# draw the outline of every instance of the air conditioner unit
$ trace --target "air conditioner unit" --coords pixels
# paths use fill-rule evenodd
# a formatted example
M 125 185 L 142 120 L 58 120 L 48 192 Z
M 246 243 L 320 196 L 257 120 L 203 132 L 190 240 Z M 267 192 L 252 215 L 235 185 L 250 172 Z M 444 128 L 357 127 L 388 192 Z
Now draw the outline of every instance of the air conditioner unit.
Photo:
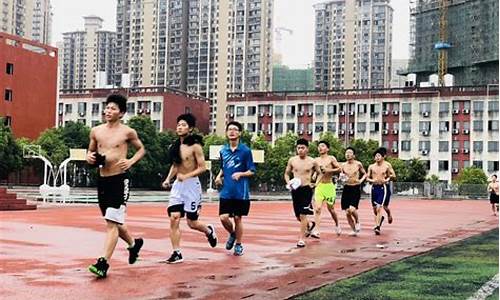
M 458 109 L 454 109 L 453 112 L 453 114 L 457 115 L 457 113 L 458 115 L 460 111 Z
M 304 116 L 304 112 L 299 112 L 298 115 L 300 117 Z
M 234 118 L 234 113 L 230 113 L 229 116 L 230 118 Z
M 470 112 L 470 110 L 468 109 L 463 109 L 462 113 L 463 111 L 463 114 L 469 114 Z
M 308 112 L 307 115 L 308 116 L 310 117 L 313 116 L 313 112 Z
M 264 113 L 262 112 L 260 113 L 259 114 L 260 117 L 264 117 Z
M 80 112 L 79 115 L 81 117 L 85 116 L 85 113 L 84 112 Z
M 423 112 L 423 116 L 425 117 L 429 117 L 430 115 L 430 113 L 426 111 L 427 112 Z
M 393 109 L 392 114 L 396 116 L 399 115 L 399 111 L 398 110 L 394 110 Z
M 424 131 L 423 130 L 422 135 L 427 136 L 429 135 L 429 131 Z
M 453 128 L 452 133 L 456 135 L 457 134 L 459 134 L 459 130 L 458 129 L 454 129 Z
M 342 135 L 346 134 L 345 133 L 345 130 L 339 130 L 339 134 Z
M 268 113 L 267 114 L 268 117 L 272 117 L 273 114 L 270 112 Z
M 345 115 L 345 111 L 340 111 L 339 114 L 340 116 L 344 116 Z
M 398 153 L 398 149 L 397 148 L 393 148 L 391 149 L 392 153 Z
M 452 153 L 456 154 L 459 153 L 459 149 L 457 148 L 453 148 L 452 151 Z
M 385 116 L 389 115 L 389 111 L 385 110 L 383 112 L 384 117 Z
M 349 130 L 349 135 L 354 135 L 354 130 Z
M 299 130 L 298 134 L 300 135 L 304 134 L 304 131 L 303 130 Z
M 392 134 L 398 134 L 399 130 L 398 132 L 398 129 L 394 129 L 392 132 Z
M 421 154 L 423 155 L 427 155 L 428 154 L 428 150 L 421 150 Z
M 464 148 L 463 151 L 463 153 L 467 154 L 471 151 L 467 148 Z
M 390 132 L 387 130 L 382 130 L 382 134 L 385 135 L 386 135 Z
M 267 133 L 268 135 L 272 135 L 272 131 L 270 130 L 268 130 Z
M 142 114 L 143 113 L 143 109 L 138 109 L 137 113 L 140 114 Z
M 312 135 L 312 131 L 307 131 L 308 136 L 309 135 Z
M 470 132 L 468 129 L 464 129 L 463 131 L 463 135 L 464 134 L 468 135 Z
M 149 109 L 145 109 L 145 113 L 148 114 L 152 113 L 151 112 L 151 110 Z
M 352 116 L 354 116 L 354 111 L 349 111 L 349 115 Z
M 63 111 L 59 111 L 58 114 L 61 115 L 63 114 Z
M 453 168 L 452 171 L 452 173 L 457 174 L 459 172 L 458 169 L 459 168 Z

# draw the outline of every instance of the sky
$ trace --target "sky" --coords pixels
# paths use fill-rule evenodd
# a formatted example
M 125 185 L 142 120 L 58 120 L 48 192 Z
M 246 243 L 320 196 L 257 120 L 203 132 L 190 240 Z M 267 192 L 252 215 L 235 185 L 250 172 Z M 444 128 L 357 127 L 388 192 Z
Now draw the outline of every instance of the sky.
M 314 40 L 314 15 L 313 4 L 324 2 L 326 0 L 274 0 L 274 27 L 284 27 L 292 30 L 294 34 L 283 33 L 280 48 L 287 50 L 282 53 L 283 63 L 293 68 L 304 67 L 313 62 Z M 116 0 L 51 0 L 53 11 L 53 44 L 62 40 L 62 33 L 72 31 L 83 30 L 83 16 L 90 15 L 96 15 L 104 19 L 103 29 L 115 31 L 116 13 Z M 409 0 L 391 0 L 391 5 L 394 9 L 393 18 L 393 46 L 392 55 L 393 59 L 408 59 L 409 27 Z

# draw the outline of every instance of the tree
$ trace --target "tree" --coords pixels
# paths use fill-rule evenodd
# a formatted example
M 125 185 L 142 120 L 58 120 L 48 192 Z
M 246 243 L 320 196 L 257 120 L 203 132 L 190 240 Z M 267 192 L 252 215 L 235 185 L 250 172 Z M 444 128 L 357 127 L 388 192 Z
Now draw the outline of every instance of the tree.
M 63 140 L 66 146 L 71 149 L 77 148 L 78 149 L 82 149 L 80 148 L 86 149 L 88 148 L 89 142 L 90 128 L 79 122 L 73 122 L 71 121 L 67 123 L 66 122 L 65 126 L 60 129 Z
M 15 140 L 13 135 L 9 127 L 5 126 L 3 121 L 0 117 L 0 179 L 5 179 L 12 172 L 18 170 L 22 167 L 22 149 L 19 145 Z
M 407 182 L 424 182 L 427 175 L 427 169 L 425 164 L 421 160 L 417 158 L 414 158 L 407 162 L 408 174 Z
M 428 182 L 433 185 L 438 184 L 440 181 L 438 176 L 434 174 L 430 176 L 429 176 L 424 180 L 427 182 Z
M 456 179 L 455 182 L 460 185 L 471 184 L 487 184 L 488 179 L 483 170 L 479 168 L 473 167 L 468 167 L 461 170 Z
M 379 148 L 378 142 L 374 140 L 368 140 L 356 139 L 351 142 L 349 146 L 355 149 L 356 155 L 356 159 L 360 161 L 367 170 L 368 166 L 374 162 L 374 157 L 373 153 Z M 344 155 L 341 156 L 344 157 Z
M 344 154 L 345 150 L 342 143 L 340 141 L 333 133 L 329 132 L 323 132 L 320 136 L 319 140 L 309 144 L 309 155 L 313 157 L 315 157 L 319 156 L 319 153 L 317 148 L 318 146 L 318 142 L 321 141 L 325 141 L 329 143 L 330 144 L 329 155 L 331 155 L 335 156 L 337 160 L 341 160 L 344 158 Z
M 289 158 L 295 154 L 296 142 L 298 140 L 298 136 L 292 133 L 287 133 L 287 134 L 279 138 L 275 141 L 274 147 L 270 148 L 268 152 L 265 156 L 265 163 L 259 167 L 258 175 L 256 179 L 256 183 L 275 186 L 279 187 L 284 185 L 283 175 Z
M 408 182 L 409 175 L 409 171 L 407 166 L 405 162 L 399 158 L 387 157 L 386 159 L 392 166 L 396 174 L 396 181 L 403 182 Z
M 69 157 L 69 148 L 65 143 L 62 134 L 61 128 L 52 128 L 44 131 L 37 139 L 35 144 L 40 145 L 42 154 L 55 166 L 57 166 L 64 160 Z

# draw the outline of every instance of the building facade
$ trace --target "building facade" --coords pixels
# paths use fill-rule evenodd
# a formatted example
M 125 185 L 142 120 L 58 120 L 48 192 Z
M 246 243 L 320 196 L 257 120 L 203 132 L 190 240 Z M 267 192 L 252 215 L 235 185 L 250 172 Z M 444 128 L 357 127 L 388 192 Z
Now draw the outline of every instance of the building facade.
M 60 51 L 61 58 L 60 65 L 60 89 L 85 89 L 105 87 L 109 85 L 113 85 L 114 67 L 114 53 L 116 42 L 116 33 L 102 30 L 103 19 L 96 16 L 84 16 L 85 27 L 84 31 L 67 32 L 63 34 L 63 42 Z
M 116 71 L 115 84 L 123 86 L 145 86 L 162 85 L 198 94 L 211 99 L 211 128 L 223 132 L 226 92 L 270 90 L 272 82 L 272 17 L 273 0 L 166 0 L 144 1 L 118 0 L 117 9 L 117 32 Z M 152 14 L 154 18 L 144 18 Z
M 442 180 L 451 180 L 462 168 L 474 165 L 482 168 L 488 174 L 499 170 L 499 112 L 498 87 L 484 86 L 472 87 L 428 88 L 411 88 L 376 90 L 351 90 L 320 92 L 285 92 L 229 94 L 228 99 L 227 120 L 236 120 L 242 123 L 248 132 L 263 134 L 268 142 L 273 142 L 282 135 L 291 132 L 309 140 L 318 140 L 323 132 L 334 132 L 346 146 L 353 139 L 375 140 L 388 149 L 390 155 L 406 160 L 418 157 L 427 163 L 430 173 L 438 175 Z
M 50 0 L 0 0 L 0 31 L 6 33 L 23 37 L 29 40 L 37 41 L 43 44 L 51 44 L 52 10 Z
M 197 128 L 204 133 L 209 133 L 209 100 L 206 98 L 163 87 L 149 87 L 147 88 L 109 89 L 93 89 L 71 90 L 61 91 L 57 105 L 57 126 L 63 126 L 69 121 L 82 123 L 87 126 L 93 127 L 103 122 L 103 113 L 105 106 L 106 97 L 112 93 L 119 93 L 127 97 L 127 112 L 122 120 L 126 121 L 135 116 L 145 116 L 150 117 L 158 131 L 171 130 L 175 131 L 177 122 L 176 119 L 178 115 L 189 112 L 193 114 L 197 119 Z
M 499 72 L 499 0 L 455 0 L 447 2 L 447 42 L 452 46 L 447 51 L 448 73 L 454 75 L 454 85 L 484 85 L 498 82 Z M 415 73 L 417 77 L 417 83 L 429 81 L 429 76 L 438 72 L 438 51 L 433 47 L 440 39 L 440 28 L 439 24 L 440 12 L 439 8 L 440 0 L 412 0 L 411 4 L 410 21 L 410 59 L 408 73 Z
M 393 11 L 388 0 L 358 0 L 354 1 L 342 0 L 334 0 L 315 5 L 315 48 L 314 61 L 315 87 L 319 90 L 340 89 L 385 88 L 389 87 L 391 72 L 392 23 Z
M 25 137 L 31 139 L 35 139 L 46 129 L 54 127 L 56 116 L 55 112 L 57 93 L 57 68 L 58 54 L 55 48 L 16 36 L 0 32 L 0 91 L 4 99 L 0 103 L 0 116 L 7 125 L 11 127 L 16 138 Z

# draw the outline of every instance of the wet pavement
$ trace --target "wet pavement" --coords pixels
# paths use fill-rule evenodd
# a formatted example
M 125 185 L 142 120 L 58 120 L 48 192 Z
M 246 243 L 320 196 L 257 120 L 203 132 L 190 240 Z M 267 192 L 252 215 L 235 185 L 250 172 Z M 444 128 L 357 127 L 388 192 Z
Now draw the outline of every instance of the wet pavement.
M 105 226 L 97 205 L 40 205 L 36 211 L 0 212 L 0 295 L 5 299 L 219 299 L 283 299 L 409 256 L 415 255 L 498 227 L 498 219 L 492 215 L 488 201 L 466 200 L 462 201 L 412 200 L 397 200 L 390 204 L 395 217 L 393 224 L 383 223 L 381 236 L 375 236 L 372 230 L 373 218 L 369 201 L 363 200 L 360 207 L 362 230 L 358 237 L 348 236 L 348 224 L 337 202 L 336 207 L 344 232 L 338 237 L 334 232 L 333 222 L 325 207 L 322 214 L 321 239 L 308 239 L 306 248 L 296 249 L 298 224 L 293 215 L 290 201 L 253 201 L 249 217 L 244 219 L 244 255 L 238 258 L 224 248 L 227 236 L 218 219 L 218 203 L 205 203 L 201 213 L 201 221 L 215 224 L 219 238 L 219 246 L 210 248 L 204 235 L 189 229 L 184 220 L 181 224 L 183 264 L 169 265 L 162 262 L 170 255 L 169 225 L 165 204 L 151 203 L 129 203 L 127 223 L 133 236 L 141 236 L 146 240 L 139 261 L 133 265 L 127 265 L 128 253 L 124 242 L 119 241 L 106 279 L 97 280 L 86 269 L 101 253 L 105 236 Z

